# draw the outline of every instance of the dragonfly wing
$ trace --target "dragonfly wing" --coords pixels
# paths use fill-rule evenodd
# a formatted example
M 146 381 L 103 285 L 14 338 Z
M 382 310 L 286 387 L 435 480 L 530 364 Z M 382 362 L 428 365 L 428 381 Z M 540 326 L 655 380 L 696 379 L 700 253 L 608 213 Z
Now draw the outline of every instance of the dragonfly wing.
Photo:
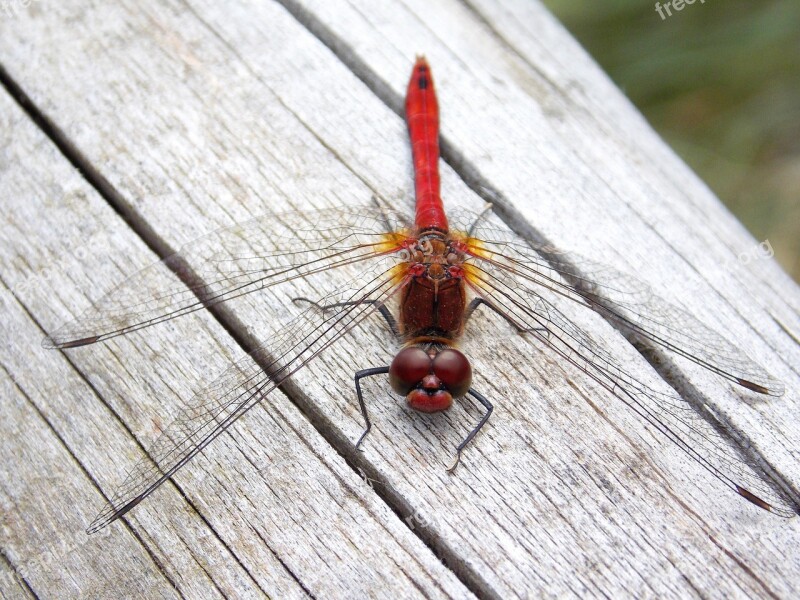
M 678 395 L 656 391 L 623 369 L 613 356 L 567 318 L 544 294 L 551 293 L 534 285 L 526 278 L 520 279 L 507 271 L 495 268 L 494 261 L 477 259 L 472 270 L 473 289 L 519 330 L 525 331 L 539 340 L 601 385 L 683 450 L 689 456 L 726 485 L 759 507 L 785 517 L 798 515 L 798 506 L 767 483 L 763 471 L 753 459 L 731 446 L 719 427 L 701 415 L 693 405 Z M 700 407 L 713 420 L 713 415 L 704 407 Z
M 626 331 L 666 348 L 723 377 L 758 393 L 780 396 L 784 393 L 784 386 L 723 336 L 704 325 L 692 315 L 657 296 L 648 285 L 633 276 L 579 255 L 565 252 L 546 245 L 529 244 L 496 219 L 489 220 L 476 213 L 462 212 L 458 217 L 461 222 L 476 224 L 467 243 L 474 255 L 500 269 L 513 274 L 516 279 L 548 289 L 594 310 Z
M 367 260 L 391 249 L 392 242 L 399 240 L 407 226 L 399 213 L 375 207 L 362 207 L 355 209 L 331 209 L 266 216 L 214 232 L 190 242 L 175 254 L 138 272 L 100 299 L 80 316 L 48 336 L 43 343 L 47 348 L 68 348 L 88 344 L 124 334 L 287 281 L 334 268 Z
M 392 280 L 389 270 L 396 260 L 391 256 L 386 256 L 354 279 L 308 307 L 287 325 L 269 334 L 266 343 L 230 367 L 216 380 L 188 401 L 178 417 L 161 433 L 146 457 L 140 461 L 110 498 L 106 506 L 86 530 L 90 533 L 95 532 L 122 516 L 149 495 L 242 415 L 261 401 L 285 380 L 350 331 L 391 297 L 403 285 L 403 281 Z

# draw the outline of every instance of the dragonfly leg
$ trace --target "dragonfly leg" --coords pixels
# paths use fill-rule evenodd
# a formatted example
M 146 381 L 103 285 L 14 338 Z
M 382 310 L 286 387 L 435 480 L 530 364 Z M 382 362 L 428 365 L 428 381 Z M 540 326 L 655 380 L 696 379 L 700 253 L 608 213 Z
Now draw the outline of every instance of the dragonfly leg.
M 313 305 L 323 312 L 326 310 L 344 306 L 350 306 L 360 304 L 371 304 L 376 305 L 379 311 L 386 322 L 391 332 L 397 339 L 401 338 L 399 330 L 396 320 L 387 307 L 383 304 L 376 300 L 370 299 L 359 301 L 342 302 L 325 305 L 321 305 L 315 301 L 305 297 L 294 297 L 292 302 L 306 302 Z
M 487 202 L 484 208 L 475 220 L 471 226 L 468 232 L 468 237 L 472 237 L 475 230 L 479 224 L 489 212 L 491 212 L 493 206 L 491 202 Z M 489 189 L 485 191 L 490 191 Z
M 383 219 L 384 224 L 387 232 L 395 230 L 396 228 L 390 221 L 387 211 L 388 209 L 377 195 L 373 194 L 371 200 L 377 209 L 381 211 Z
M 364 439 L 371 429 L 371 424 L 361 390 L 360 381 L 363 378 L 381 374 L 387 374 L 389 371 L 389 366 L 366 369 L 356 372 L 354 379 L 358 399 L 362 414 L 366 423 L 366 427 L 356 444 L 355 447 L 357 450 Z
M 468 393 L 477 399 L 487 410 L 485 414 L 478 423 L 467 436 L 459 445 L 456 452 L 456 458 L 454 462 L 447 470 L 448 473 L 452 474 L 460 461 L 461 454 L 466 445 L 470 442 L 486 423 L 489 419 L 493 411 L 493 406 L 486 397 L 471 388 Z
M 465 310 L 464 315 L 464 324 L 466 324 L 468 320 L 477 308 L 479 308 L 482 304 L 486 306 L 512 325 L 520 334 L 527 333 L 533 331 L 545 331 L 544 328 L 534 328 L 528 329 L 520 328 L 505 315 L 493 305 L 482 298 L 476 296 L 470 303 Z

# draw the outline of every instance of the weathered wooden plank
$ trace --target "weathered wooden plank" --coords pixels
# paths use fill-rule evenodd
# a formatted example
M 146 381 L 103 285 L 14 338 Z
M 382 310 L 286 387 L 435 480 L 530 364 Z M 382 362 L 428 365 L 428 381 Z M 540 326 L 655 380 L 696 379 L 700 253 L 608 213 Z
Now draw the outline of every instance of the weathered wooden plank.
M 797 525 L 767 520 L 710 483 L 705 475 L 647 432 L 624 442 L 612 423 L 637 432 L 644 430 L 584 380 L 513 339 L 468 340 L 485 391 L 505 401 L 455 480 L 444 477 L 438 460 L 477 416 L 476 412 L 420 420 L 379 404 L 372 409 L 377 430 L 364 451 L 394 505 L 476 588 L 490 595 L 537 590 L 555 593 L 746 593 L 789 592 L 798 564 L 782 560 Z M 12 72 L 95 165 L 106 165 L 102 172 L 160 236 L 174 246 L 203 231 L 262 210 L 259 191 L 273 189 L 293 206 L 366 201 L 372 188 L 389 198 L 410 196 L 407 153 L 404 126 L 319 44 L 272 4 L 223 8 L 194 4 L 213 34 L 180 6 L 143 5 L 126 10 L 126 6 L 92 8 L 68 19 L 78 29 L 62 47 L 41 43 L 25 55 L 21 38 L 6 36 L 2 55 Z M 392 2 L 350 11 L 344 4 L 308 6 L 329 28 L 338 27 L 339 50 L 369 67 L 363 75 L 398 105 L 412 53 L 423 49 L 433 62 L 442 97 L 445 139 L 455 155 L 467 156 L 488 184 L 523 209 L 537 208 L 535 223 L 550 238 L 621 264 L 635 255 L 623 244 L 615 255 L 594 238 L 582 248 L 586 231 L 601 230 L 616 242 L 637 240 L 640 256 L 657 257 L 673 270 L 672 283 L 693 275 L 675 264 L 675 253 L 618 201 L 638 186 L 664 202 L 665 190 L 681 189 L 667 168 L 654 185 L 632 176 L 630 165 L 642 163 L 647 152 L 631 142 L 624 151 L 572 115 L 572 106 L 530 75 L 531 67 L 496 49 L 494 61 L 484 61 L 489 37 L 470 16 L 445 3 L 444 18 L 429 20 L 437 34 L 419 27 L 418 16 Z M 344 418 L 339 411 L 350 373 L 368 348 L 385 361 L 388 352 L 364 334 L 325 363 L 325 370 L 297 381 L 313 400 L 304 406 L 335 440 L 356 438 L 361 424 L 352 405 Z M 24 26 L 26 39 L 35 40 L 67 20 L 68 8 L 50 8 Z M 589 329 L 628 360 L 637 374 L 649 370 L 604 323 L 589 319 Z M 621 157 L 603 177 L 580 163 L 584 144 L 596 137 L 600 143 L 587 158 Z M 444 194 L 476 207 L 479 202 L 449 170 L 444 175 Z M 235 315 L 258 331 L 269 326 L 267 308 L 237 307 Z M 731 254 L 689 227 L 690 221 L 674 229 L 692 230 L 710 262 Z M 520 71 L 539 92 L 527 100 L 513 76 Z M 97 50 L 89 79 L 73 76 L 84 71 L 85 45 Z M 753 337 L 735 315 L 724 325 L 737 337 Z M 796 350 L 774 331 L 772 344 L 790 358 Z M 577 197 L 569 220 L 562 218 L 564 197 Z M 529 368 L 521 371 L 514 357 L 533 354 Z M 776 374 L 792 382 L 789 358 Z M 670 215 L 655 213 L 659 228 L 669 229 Z M 721 214 L 710 199 L 705 199 L 704 214 Z M 502 328 L 487 318 L 478 333 Z M 287 106 L 308 129 L 304 130 L 278 103 Z M 342 162 L 337 162 L 314 139 L 333 149 Z M 180 186 L 198 205 L 187 208 Z M 517 103 L 498 97 L 501 86 Z M 587 74 L 589 97 L 598 89 Z M 89 90 L 95 91 L 91 106 L 83 106 Z M 590 212 L 595 202 L 610 214 Z M 708 289 L 701 277 L 696 297 Z M 170 131 L 192 132 L 169 140 Z M 521 136 L 534 131 L 540 142 Z M 696 193 L 697 181 L 684 182 Z
M 401 7 L 355 3 L 352 10 L 319 2 L 290 3 L 303 5 L 293 10 L 368 78 L 379 77 L 392 88 L 391 99 L 402 95 L 405 55 L 423 50 L 439 68 L 444 139 L 458 168 L 513 204 L 545 238 L 639 274 L 651 282 L 662 296 L 676 298 L 733 339 L 746 341 L 746 350 L 786 381 L 789 392 L 784 398 L 763 402 L 721 389 L 719 383 L 679 364 L 677 370 L 690 373 L 692 384 L 704 391 L 704 399 L 749 439 L 797 490 L 797 368 L 799 347 L 783 327 L 797 328 L 797 288 L 775 264 L 753 255 L 759 248 L 709 192 L 665 146 L 554 20 L 535 3 L 491 4 L 478 19 L 459 3 L 407 2 Z M 529 61 L 518 59 L 519 50 L 507 44 L 509 30 Z M 747 269 L 735 259 L 743 251 L 752 264 Z M 357 57 L 351 59 L 346 50 L 357 48 Z M 747 542 L 740 549 L 750 556 Z
M 168 579 L 159 572 L 158 565 L 134 537 L 109 531 L 94 542 L 81 533 L 82 520 L 91 514 L 92 507 L 102 500 L 96 489 L 47 421 L 38 411 L 37 400 L 28 396 L 25 370 L 33 370 L 53 360 L 42 360 L 44 352 L 36 348 L 40 365 L 32 364 L 30 351 L 26 356 L 27 365 L 11 364 L 4 358 L 2 375 L 3 433 L 0 437 L 0 454 L 3 466 L 3 494 L 2 498 L 3 528 L 3 551 L 10 564 L 3 587 L 15 580 L 38 595 L 70 597 L 109 595 L 110 587 L 126 589 L 148 589 L 153 595 L 172 597 L 176 595 Z M 33 342 L 41 331 L 18 304 L 7 288 L 3 288 L 0 299 L 4 317 L 2 328 L 3 339 Z M 57 379 L 64 388 L 83 385 L 83 393 L 89 397 L 93 392 L 78 377 L 63 358 L 55 357 L 61 365 L 50 365 L 50 373 L 62 372 L 66 377 Z M 135 569 L 96 569 L 107 553 L 118 556 L 126 555 L 129 564 L 138 565 Z
M 507 90 L 515 82 L 520 89 L 547 89 L 547 82 L 536 81 L 534 68 L 515 61 L 497 47 L 487 50 L 494 36 L 479 35 L 482 23 L 456 17 L 460 8 L 450 3 L 438 14 L 432 14 L 442 3 L 420 3 L 414 15 L 387 3 L 363 5 L 351 11 L 339 4 L 307 3 L 308 16 L 294 10 L 317 31 L 323 30 L 312 21 L 319 19 L 329 29 L 335 28 L 328 42 L 343 55 L 356 48 L 351 64 L 366 79 L 376 78 L 394 90 L 390 99 L 397 105 L 403 91 L 408 54 L 424 49 L 434 63 L 442 99 L 445 141 L 452 141 L 445 128 L 455 131 L 454 152 L 463 156 L 464 148 L 473 148 L 469 159 L 493 176 L 487 183 L 528 212 L 530 222 L 538 224 L 542 217 L 545 237 L 588 254 L 599 254 L 607 261 L 618 264 L 639 256 L 631 271 L 647 274 L 645 257 L 664 257 L 652 265 L 673 270 L 668 277 L 649 276 L 662 295 L 671 296 L 670 288 L 690 290 L 683 303 L 693 307 L 701 298 L 716 308 L 699 312 L 705 320 L 737 339 L 751 339 L 757 326 L 775 353 L 755 338 L 747 350 L 786 380 L 790 392 L 785 398 L 762 404 L 756 401 L 757 414 L 739 400 L 740 393 L 725 394 L 718 381 L 707 381 L 708 399 L 735 403 L 734 428 L 747 433 L 763 453 L 792 481 L 796 481 L 795 439 L 797 419 L 791 416 L 796 402 L 796 345 L 775 323 L 772 315 L 780 315 L 784 322 L 796 322 L 797 290 L 776 265 L 754 261 L 770 276 L 754 275 L 770 281 L 752 299 L 742 293 L 743 284 L 749 287 L 752 277 L 733 260 L 732 251 L 755 250 L 754 243 L 685 168 L 630 110 L 629 104 L 616 93 L 610 95 L 608 82 L 564 36 L 545 13 L 527 14 L 524 23 L 540 23 L 557 31 L 546 41 L 548 54 L 559 55 L 563 74 L 574 59 L 561 53 L 562 46 L 572 48 L 578 62 L 589 66 L 571 77 L 576 94 L 585 80 L 590 101 L 598 91 L 601 97 L 582 111 L 570 110 L 576 99 L 568 98 L 570 104 L 540 93 L 531 101 L 504 102 L 503 111 L 492 105 L 499 101 L 497 89 Z M 268 29 L 245 28 L 253 33 L 247 37 L 234 21 L 206 17 L 235 39 L 240 53 L 271 73 L 278 70 L 282 99 L 298 96 L 321 75 L 292 61 L 297 49 L 283 39 L 283 53 L 269 55 L 270 67 L 257 54 Z M 598 146 L 588 157 L 582 148 L 598 137 L 598 123 L 583 124 L 606 103 L 610 112 L 625 116 L 635 129 L 618 142 L 604 122 Z M 653 200 L 678 213 L 679 218 L 656 211 L 658 228 L 673 238 L 666 245 L 650 223 L 625 208 L 623 198 L 651 198 L 654 186 L 660 186 Z M 318 132 L 330 133 L 325 142 L 333 146 L 338 123 L 322 101 L 317 105 L 297 101 L 302 118 Z M 584 175 L 572 181 L 574 160 L 590 161 L 598 159 L 601 174 L 606 162 L 618 160 L 607 173 L 621 172 L 619 188 L 608 194 L 608 175 Z M 688 194 L 719 227 L 693 217 L 682 206 Z M 366 163 L 372 148 L 352 144 L 348 162 L 355 163 L 354 155 Z M 532 157 L 520 154 L 520 148 L 541 148 L 544 166 L 537 168 Z M 738 547 L 743 556 L 753 556 L 748 533 L 739 531 Z M 700 263 L 701 273 L 711 270 L 712 289 L 694 269 L 681 266 L 691 259 Z M 652 165 L 645 177 L 632 178 L 630 163 Z M 571 199 L 578 221 L 562 218 L 565 197 Z M 586 232 L 608 230 L 610 243 Z M 623 149 L 611 151 L 602 145 L 615 142 Z M 547 124 L 540 116 L 558 108 Z M 434 33 L 417 26 L 423 19 Z M 692 373 L 694 386 L 705 378 Z M 738 502 L 722 493 L 721 502 Z M 643 189 L 630 193 L 631 181 Z M 563 165 L 553 174 L 551 161 Z M 731 306 L 744 317 L 731 316 Z M 501 57 L 484 65 L 487 56 Z M 589 180 L 588 190 L 576 189 Z M 348 152 L 335 145 L 340 156 Z M 529 182 L 543 183 L 539 190 Z M 612 248 L 622 248 L 622 258 Z M 448 76 L 446 64 L 455 69 Z M 480 70 L 481 78 L 469 75 Z M 639 139 L 649 142 L 638 147 Z M 528 40 L 537 38 L 529 31 Z M 449 198 L 459 197 L 450 190 Z M 616 219 L 623 229 L 613 226 Z M 518 139 L 527 132 L 529 139 Z
M 20 575 L 5 555 L 0 560 L 0 594 L 2 598 L 22 598 L 31 599 L 35 597 Z
M 800 348 L 778 323 L 797 331 L 798 290 L 773 260 L 760 260 L 758 244 L 648 126 L 579 47 L 538 3 L 486 4 L 480 18 L 461 2 L 411 2 L 376 6 L 354 2 L 350 10 L 326 2 L 297 2 L 313 28 L 318 21 L 342 47 L 358 47 L 361 68 L 389 83 L 393 99 L 403 94 L 407 55 L 423 48 L 439 68 L 443 137 L 462 170 L 477 177 L 497 195 L 497 204 L 510 204 L 545 240 L 639 275 L 662 296 L 683 305 L 734 340 L 748 340 L 747 352 L 796 391 Z M 791 393 L 754 417 L 742 413 L 738 395 L 720 395 L 718 379 L 692 371 L 692 384 L 740 430 L 747 431 L 789 482 L 800 482 L 800 463 L 787 451 L 800 443 L 795 414 L 797 396 Z M 522 60 L 505 38 L 507 28 L 520 40 L 528 60 Z M 741 253 L 751 259 L 749 270 L 736 260 Z
M 65 290 L 67 303 L 77 280 L 87 285 L 115 268 L 112 261 L 91 263 L 92 248 L 104 247 L 132 258 L 146 259 L 146 251 L 105 206 L 7 94 L 2 94 L 4 208 L 2 256 L 4 286 L 3 366 L 6 373 L 8 393 L 4 393 L 3 438 L 8 440 L 8 454 L 16 457 L 3 463 L 5 529 L 2 544 L 15 569 L 39 596 L 113 596 L 115 590 L 147 590 L 155 596 L 178 596 L 172 582 L 180 578 L 183 592 L 215 589 L 229 593 L 251 593 L 258 589 L 228 551 L 174 489 L 163 496 L 163 515 L 177 519 L 161 549 L 157 544 L 142 544 L 124 526 L 96 540 L 88 539 L 82 530 L 102 501 L 93 479 L 116 477 L 115 461 L 132 459 L 141 451 L 96 393 L 117 377 L 126 376 L 126 365 L 114 360 L 113 352 L 96 355 L 81 374 L 63 356 L 40 348 L 41 328 L 9 294 L 9 288 L 33 310 L 39 307 L 60 319 L 54 290 Z M 207 551 L 209 575 L 193 555 L 208 534 Z M 170 378 L 140 369 L 137 374 L 158 385 L 168 383 Z M 59 243 L 59 235 L 68 229 L 76 233 L 70 248 Z M 172 542 L 179 530 L 190 548 Z M 215 573 L 211 566 L 217 561 L 226 566 Z M 179 367 L 172 377 L 185 378 Z M 25 457 L 26 446 L 37 450 Z
M 2 489 L 2 547 L 11 567 L 38 596 L 54 597 L 186 596 L 191 597 L 287 597 L 397 594 L 406 597 L 470 596 L 457 580 L 344 462 L 282 395 L 274 394 L 271 413 L 262 410 L 247 418 L 248 428 L 218 439 L 214 448 L 153 498 L 146 511 L 137 510 L 129 520 L 88 539 L 83 530 L 101 503 L 96 485 L 107 488 L 143 453 L 137 442 L 148 444 L 168 420 L 169 410 L 204 382 L 201 374 L 219 372 L 240 351 L 218 323 L 205 313 L 160 330 L 150 337 L 64 354 L 41 348 L 42 324 L 65 320 L 71 307 L 87 302 L 83 292 L 119 275 L 119 262 L 142 265 L 154 257 L 6 94 L 0 98 L 3 131 L 4 211 L 0 249 L 3 267 L 3 321 L 0 331 L 7 344 L 3 354 Z M 18 304 L 9 289 L 25 304 Z

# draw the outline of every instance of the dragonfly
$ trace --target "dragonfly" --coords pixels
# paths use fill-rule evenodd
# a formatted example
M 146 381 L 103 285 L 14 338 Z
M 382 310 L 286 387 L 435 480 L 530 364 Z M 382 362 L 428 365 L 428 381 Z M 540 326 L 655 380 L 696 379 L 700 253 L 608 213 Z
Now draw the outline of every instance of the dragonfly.
M 472 385 L 473 368 L 457 344 L 478 309 L 498 314 L 513 333 L 542 346 L 582 372 L 622 402 L 725 485 L 759 508 L 787 518 L 799 512 L 796 503 L 771 484 L 755 461 L 728 442 L 722 430 L 677 393 L 660 391 L 627 371 L 612 354 L 568 318 L 556 305 L 566 299 L 602 316 L 621 331 L 672 352 L 755 394 L 781 396 L 784 386 L 722 336 L 700 323 L 696 318 L 655 295 L 646 284 L 613 268 L 518 237 L 489 209 L 479 212 L 460 209 L 446 213 L 440 193 L 439 156 L 439 109 L 430 66 L 424 57 L 417 57 L 408 85 L 404 111 L 412 149 L 416 205 L 413 222 L 405 213 L 379 204 L 266 216 L 206 235 L 160 262 L 138 272 L 44 340 L 45 347 L 67 349 L 111 339 L 274 286 L 313 282 L 318 297 L 294 296 L 297 313 L 289 322 L 271 325 L 263 343 L 190 399 L 110 498 L 86 531 L 92 534 L 128 513 L 230 426 L 287 380 L 372 317 L 380 317 L 400 348 L 389 365 L 360 370 L 354 374 L 355 392 L 366 427 L 354 447 L 359 447 L 372 427 L 360 383 L 367 377 L 387 377 L 393 391 L 419 412 L 439 412 L 470 398 L 482 406 L 482 416 L 457 447 L 450 473 L 457 467 L 463 451 L 488 422 L 494 404 Z M 166 270 L 177 275 L 163 285 Z

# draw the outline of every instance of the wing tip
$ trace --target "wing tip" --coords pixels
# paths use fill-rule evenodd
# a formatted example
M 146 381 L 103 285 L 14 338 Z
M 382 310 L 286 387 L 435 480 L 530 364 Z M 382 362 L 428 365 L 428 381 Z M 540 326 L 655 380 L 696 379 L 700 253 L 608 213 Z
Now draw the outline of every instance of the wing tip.
M 797 509 L 792 510 L 788 508 L 777 507 L 767 502 L 746 489 L 736 484 L 735 489 L 738 494 L 756 506 L 764 510 L 785 518 L 789 518 L 799 515 Z
M 737 378 L 736 381 L 739 385 L 757 393 L 778 397 L 783 395 L 785 391 L 784 386 L 778 382 L 770 382 L 766 385 L 759 384 L 743 378 Z
M 141 502 L 144 496 L 138 496 L 119 508 L 114 507 L 110 502 L 105 509 L 99 513 L 86 529 L 86 534 L 91 535 L 98 532 L 123 516 Z
M 87 535 L 91 535 L 97 533 L 118 518 L 113 512 L 109 513 L 106 509 L 104 511 L 97 515 L 85 530 Z
M 97 335 L 81 338 L 63 341 L 61 341 L 51 336 L 45 337 L 42 342 L 42 347 L 49 349 L 66 349 L 78 347 L 95 343 L 99 340 L 101 336 Z

